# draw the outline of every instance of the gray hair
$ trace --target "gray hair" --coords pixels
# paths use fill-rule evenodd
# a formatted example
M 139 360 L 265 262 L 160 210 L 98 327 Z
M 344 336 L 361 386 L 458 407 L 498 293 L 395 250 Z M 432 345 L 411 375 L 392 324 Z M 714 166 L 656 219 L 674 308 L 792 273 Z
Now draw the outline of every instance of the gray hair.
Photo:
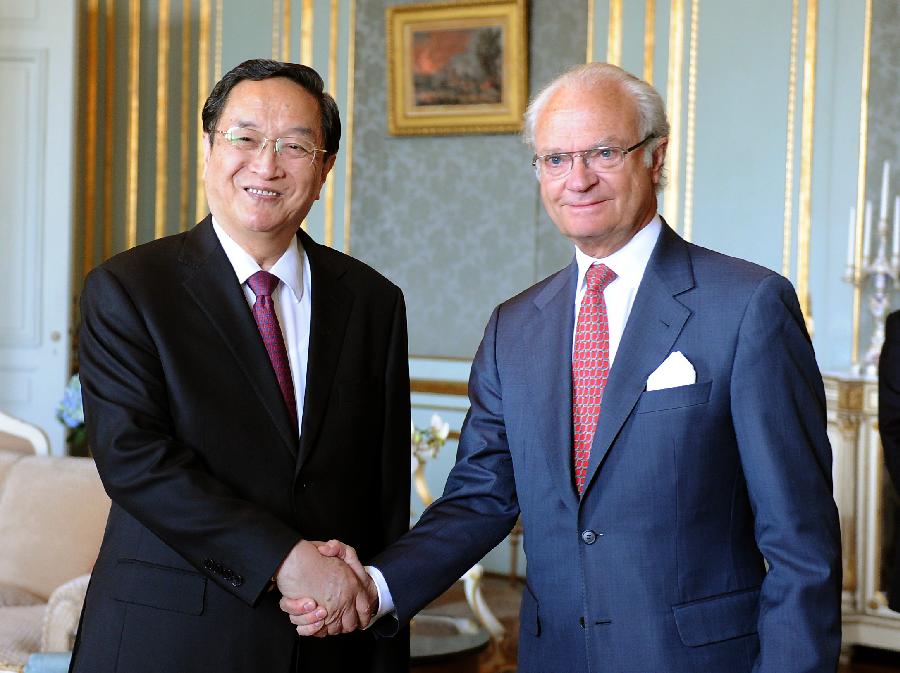
M 617 66 L 607 63 L 593 62 L 575 66 L 557 77 L 544 87 L 530 102 L 525 112 L 523 138 L 524 142 L 534 148 L 534 129 L 536 121 L 549 101 L 557 92 L 566 87 L 588 89 L 611 83 L 618 84 L 635 102 L 638 112 L 639 141 L 651 134 L 655 137 L 645 145 L 644 161 L 647 166 L 652 165 L 652 155 L 662 139 L 669 135 L 669 126 L 666 116 L 665 105 L 660 95 L 653 86 Z

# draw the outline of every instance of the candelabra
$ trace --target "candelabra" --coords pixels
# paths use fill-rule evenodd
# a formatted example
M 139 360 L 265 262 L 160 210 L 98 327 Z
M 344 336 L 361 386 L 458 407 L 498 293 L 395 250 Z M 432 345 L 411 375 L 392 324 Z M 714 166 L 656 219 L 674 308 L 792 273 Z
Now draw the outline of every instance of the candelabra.
M 873 319 L 873 329 L 868 349 L 862 361 L 855 365 L 855 373 L 876 376 L 879 358 L 885 335 L 885 319 L 891 304 L 891 291 L 900 281 L 900 196 L 895 198 L 893 224 L 892 228 L 888 222 L 888 189 L 890 165 L 888 161 L 884 162 L 879 217 L 875 234 L 876 246 L 875 256 L 871 256 L 872 232 L 872 203 L 866 200 L 864 216 L 862 261 L 858 273 L 854 263 L 855 237 L 857 226 L 855 208 L 851 208 L 847 265 L 844 276 L 845 281 L 861 288 L 871 285 L 871 292 L 868 298 L 868 306 Z M 890 255 L 888 251 L 889 235 L 891 244 Z

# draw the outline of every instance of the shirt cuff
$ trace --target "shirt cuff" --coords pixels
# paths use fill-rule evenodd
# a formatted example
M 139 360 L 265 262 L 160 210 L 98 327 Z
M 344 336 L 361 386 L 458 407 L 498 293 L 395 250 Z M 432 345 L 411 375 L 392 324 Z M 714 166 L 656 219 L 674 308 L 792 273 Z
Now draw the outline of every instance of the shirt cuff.
M 379 603 L 377 612 L 370 622 L 369 627 L 384 616 L 395 612 L 395 608 L 391 594 L 383 575 L 379 569 L 373 566 L 365 566 L 365 569 L 375 584 L 377 589 Z

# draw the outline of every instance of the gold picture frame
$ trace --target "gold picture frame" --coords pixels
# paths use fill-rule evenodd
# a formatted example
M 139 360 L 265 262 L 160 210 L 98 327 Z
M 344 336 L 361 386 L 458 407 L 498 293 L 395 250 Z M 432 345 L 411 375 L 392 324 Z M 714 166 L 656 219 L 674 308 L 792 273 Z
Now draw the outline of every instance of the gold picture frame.
M 521 131 L 527 95 L 527 44 L 525 0 L 464 1 L 394 6 L 386 8 L 388 79 L 388 125 L 390 133 L 396 135 L 416 135 L 509 133 Z

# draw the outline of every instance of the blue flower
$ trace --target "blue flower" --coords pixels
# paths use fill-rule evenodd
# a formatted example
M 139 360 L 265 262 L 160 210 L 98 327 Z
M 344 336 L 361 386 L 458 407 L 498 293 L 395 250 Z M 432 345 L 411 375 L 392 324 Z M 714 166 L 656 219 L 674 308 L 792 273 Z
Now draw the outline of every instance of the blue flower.
M 82 403 L 81 385 L 79 376 L 76 372 L 71 378 L 66 387 L 62 398 L 57 408 L 56 417 L 65 425 L 70 428 L 75 429 L 80 428 L 84 423 L 84 415 Z

